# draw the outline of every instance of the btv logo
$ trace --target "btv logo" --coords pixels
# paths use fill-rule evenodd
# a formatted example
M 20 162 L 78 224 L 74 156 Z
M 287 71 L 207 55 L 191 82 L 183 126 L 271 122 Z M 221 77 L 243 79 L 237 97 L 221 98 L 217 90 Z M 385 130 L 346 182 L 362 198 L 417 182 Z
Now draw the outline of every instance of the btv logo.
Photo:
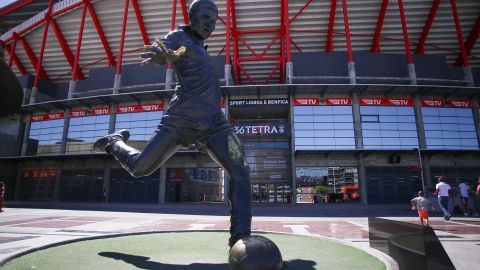
M 145 111 L 155 111 L 160 109 L 160 106 L 157 104 L 153 104 L 149 105 L 142 105 L 142 109 Z
M 332 105 L 350 105 L 350 99 L 346 98 L 331 98 L 327 99 L 327 102 L 331 104 Z
M 39 115 L 35 116 L 32 116 L 32 120 L 35 121 L 40 121 L 44 120 L 45 116 L 46 115 Z
M 381 99 L 362 99 L 363 103 L 365 103 L 367 105 L 381 105 Z
M 468 101 L 450 101 L 451 104 L 455 107 L 467 108 L 470 107 L 470 102 Z
M 120 112 L 124 113 L 133 112 L 135 111 L 135 106 L 126 106 L 124 107 L 119 107 Z
M 93 111 L 95 115 L 101 115 L 108 114 L 110 110 L 109 108 L 101 108 L 97 109 L 94 109 Z
M 315 106 L 319 105 L 320 101 L 319 98 L 296 98 L 295 101 L 296 105 L 305 106 Z
M 423 100 L 424 104 L 431 107 L 442 107 L 443 105 L 443 101 L 441 100 Z
M 402 106 L 403 104 L 403 106 L 408 105 L 408 100 L 404 99 L 391 99 L 388 101 L 394 105 L 398 106 Z
M 72 111 L 71 114 L 72 117 L 81 117 L 86 115 L 87 114 L 85 110 L 80 110 L 82 111 Z

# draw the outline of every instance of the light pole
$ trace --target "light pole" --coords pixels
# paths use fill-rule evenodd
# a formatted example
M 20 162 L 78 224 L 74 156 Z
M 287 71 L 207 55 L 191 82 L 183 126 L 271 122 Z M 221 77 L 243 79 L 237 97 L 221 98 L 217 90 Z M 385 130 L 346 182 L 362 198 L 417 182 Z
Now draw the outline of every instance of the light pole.
M 415 152 L 416 151 L 419 161 L 420 169 L 420 173 L 422 184 L 422 190 L 425 194 L 425 186 L 423 172 L 423 166 L 421 153 L 421 149 L 419 148 L 414 148 Z

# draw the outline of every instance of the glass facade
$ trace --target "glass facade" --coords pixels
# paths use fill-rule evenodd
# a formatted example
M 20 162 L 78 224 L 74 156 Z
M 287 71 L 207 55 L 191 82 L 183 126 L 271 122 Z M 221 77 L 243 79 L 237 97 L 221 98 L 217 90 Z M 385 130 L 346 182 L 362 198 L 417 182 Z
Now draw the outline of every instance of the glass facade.
M 66 153 L 89 153 L 93 152 L 93 143 L 99 138 L 108 134 L 109 128 L 109 123 L 110 115 L 94 115 L 91 116 L 71 118 L 69 126 L 67 144 Z
M 166 202 L 199 202 L 203 201 L 208 202 L 219 202 L 224 200 L 224 173 L 222 169 L 218 168 L 167 168 Z
M 296 174 L 297 194 L 296 203 L 303 203 L 336 202 L 343 201 L 359 201 L 360 199 L 358 180 L 358 173 L 356 167 L 296 167 Z
M 104 173 L 103 169 L 96 170 L 80 169 L 73 170 L 64 170 L 62 176 L 60 184 L 60 201 L 83 201 L 98 202 L 102 201 L 103 179 Z
M 128 129 L 130 133 L 129 145 L 135 148 L 139 149 L 143 149 L 147 141 L 153 136 L 162 116 L 163 116 L 163 111 L 153 111 L 149 112 L 122 113 L 116 115 L 116 123 L 115 128 L 116 130 L 123 129 Z
M 403 166 L 379 166 L 377 167 L 366 167 L 366 173 L 367 199 L 369 203 L 407 203 L 414 197 L 415 197 L 418 191 L 422 190 L 422 182 L 419 169 Z
M 351 106 L 294 106 L 295 150 L 325 150 L 348 149 L 355 149 L 355 143 L 353 119 Z
M 55 120 L 49 120 L 34 122 L 31 123 L 29 138 L 27 148 L 27 155 L 59 154 L 61 144 L 64 125 L 64 119 L 57 119 Z
M 413 107 L 376 106 L 375 106 L 360 106 L 361 121 L 363 138 L 364 149 L 409 149 L 418 148 L 418 140 L 415 117 L 414 111 Z
M 440 108 L 422 107 L 422 113 L 424 124 L 425 134 L 427 146 L 428 149 L 478 149 L 478 144 L 472 110 L 469 108 Z

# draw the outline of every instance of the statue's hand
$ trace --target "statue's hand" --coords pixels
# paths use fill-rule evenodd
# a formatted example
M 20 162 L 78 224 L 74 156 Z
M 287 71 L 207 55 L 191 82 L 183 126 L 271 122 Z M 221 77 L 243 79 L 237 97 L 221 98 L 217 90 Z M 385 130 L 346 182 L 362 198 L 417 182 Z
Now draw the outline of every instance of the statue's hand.
M 141 64 L 147 64 L 153 61 L 159 64 L 172 63 L 176 61 L 181 55 L 185 53 L 186 48 L 183 46 L 178 49 L 174 51 L 167 48 L 161 40 L 157 38 L 152 45 L 144 45 L 144 49 L 146 52 L 141 54 L 141 57 L 146 59 L 141 62 Z

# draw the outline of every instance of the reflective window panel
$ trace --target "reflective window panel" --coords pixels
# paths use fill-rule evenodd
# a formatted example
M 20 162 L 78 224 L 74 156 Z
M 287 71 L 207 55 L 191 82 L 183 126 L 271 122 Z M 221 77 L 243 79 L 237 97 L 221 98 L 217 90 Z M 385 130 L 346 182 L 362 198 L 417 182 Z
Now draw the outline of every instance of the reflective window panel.
M 58 119 L 54 120 L 48 120 L 44 121 L 32 122 L 31 125 L 28 142 L 27 149 L 27 155 L 59 154 L 62 138 L 64 123 L 64 119 Z

